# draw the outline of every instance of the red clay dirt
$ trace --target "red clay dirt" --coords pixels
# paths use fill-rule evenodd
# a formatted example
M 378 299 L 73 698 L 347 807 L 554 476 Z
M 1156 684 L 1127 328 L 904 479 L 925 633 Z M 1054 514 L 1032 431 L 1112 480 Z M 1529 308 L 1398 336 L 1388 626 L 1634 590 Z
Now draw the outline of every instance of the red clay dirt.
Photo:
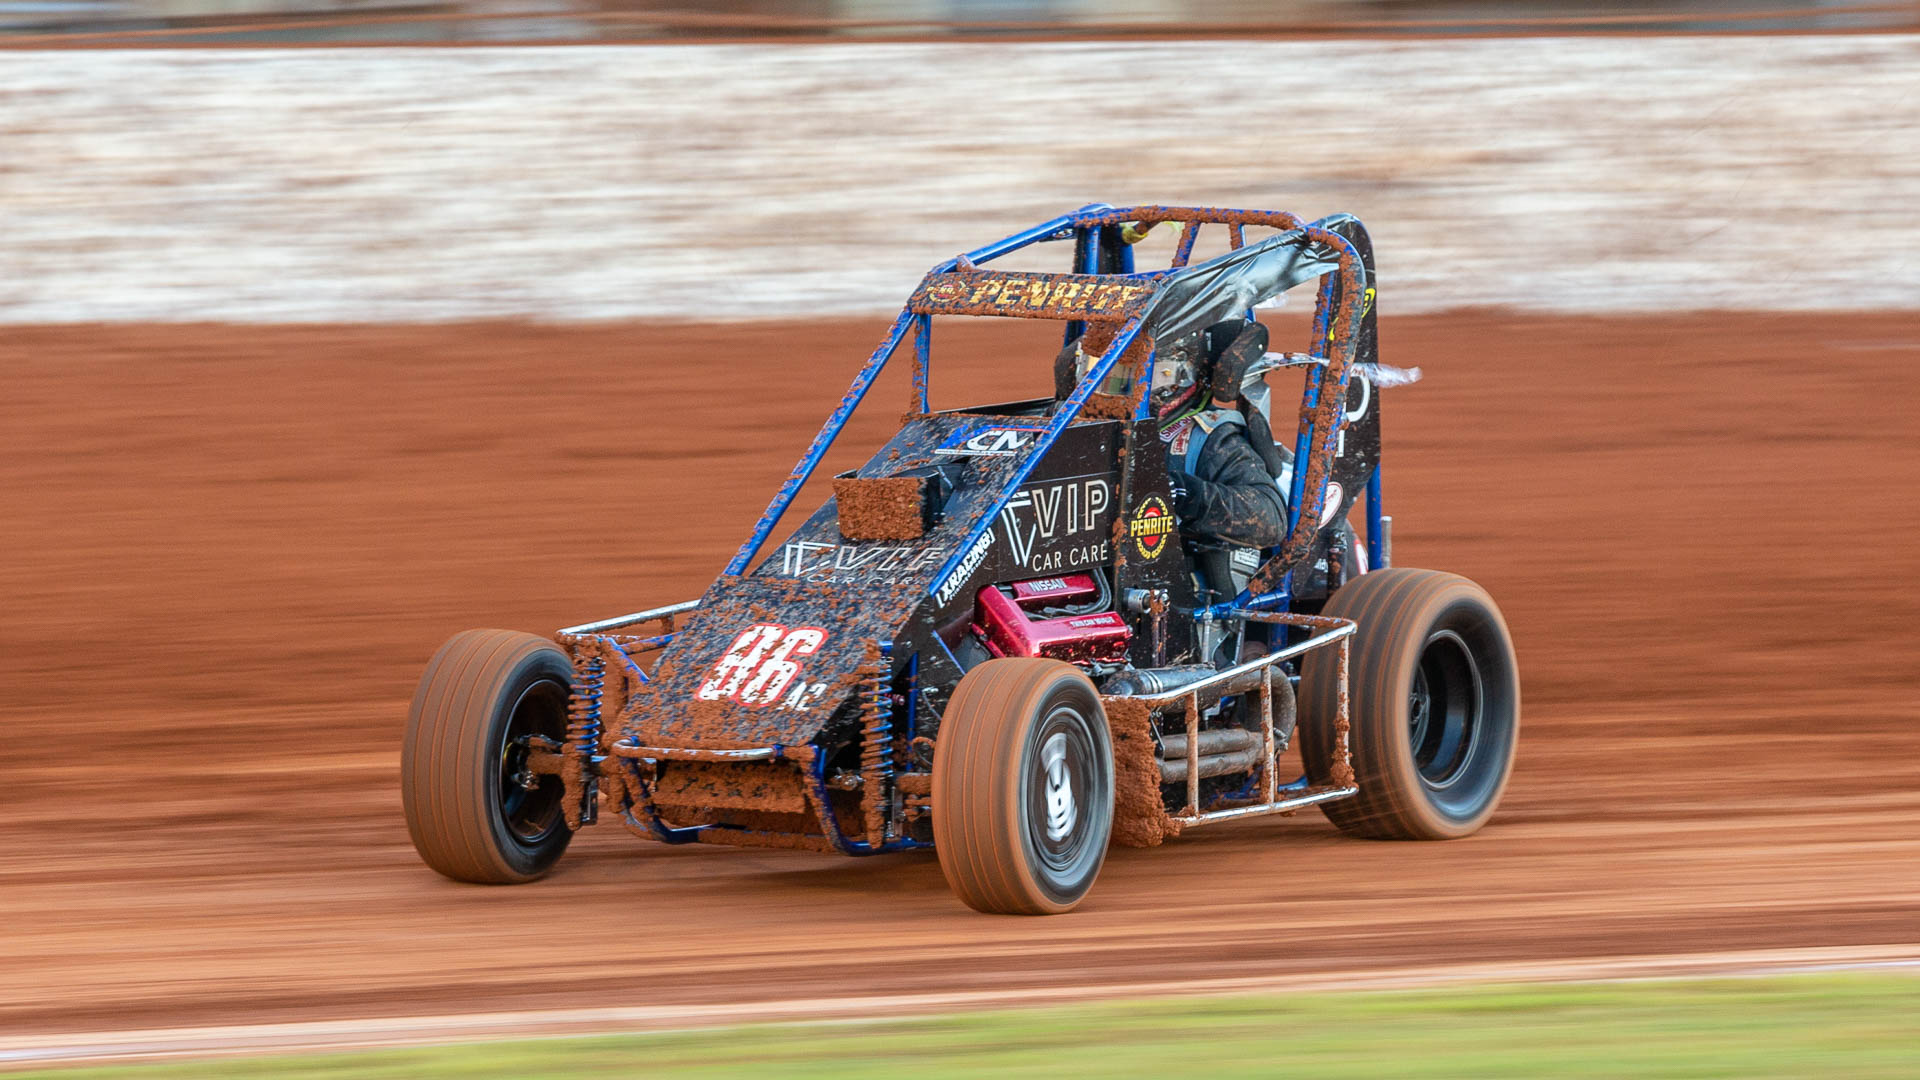
M 473 625 L 549 629 L 697 595 L 733 552 L 886 321 L 719 326 L 154 327 L 10 329 L 2 336 L 0 665 L 11 759 L 0 801 L 0 1032 L 15 1033 L 576 1006 L 672 1004 L 1377 969 L 1407 965 L 1920 941 L 1920 505 L 1919 318 L 1737 315 L 1604 320 L 1479 314 L 1383 320 L 1383 360 L 1426 368 L 1425 383 L 1389 392 L 1384 421 L 1397 561 L 1476 577 L 1505 608 L 1519 648 L 1527 704 L 1517 769 L 1502 812 L 1474 839 L 1433 845 L 1346 840 L 1317 813 L 1201 828 L 1153 850 L 1117 849 L 1081 912 L 1051 920 L 976 916 L 950 897 L 931 853 L 853 860 L 811 853 L 652 846 L 608 824 L 583 833 L 549 881 L 513 889 L 455 885 L 418 863 L 400 817 L 396 757 L 413 681 L 440 640 Z M 940 326 L 935 406 L 1047 393 L 1056 340 L 1023 325 Z M 888 431 L 907 388 L 904 363 L 824 467 L 822 477 L 854 466 Z

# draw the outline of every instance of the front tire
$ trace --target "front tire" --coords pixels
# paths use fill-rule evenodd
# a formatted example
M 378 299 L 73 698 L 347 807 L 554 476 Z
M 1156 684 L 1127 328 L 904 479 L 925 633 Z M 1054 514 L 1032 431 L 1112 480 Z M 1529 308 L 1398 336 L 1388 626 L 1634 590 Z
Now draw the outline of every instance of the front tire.
M 1114 768 L 1107 722 L 1095 689 L 1081 671 L 1062 662 L 1033 658 L 1004 658 L 985 661 L 962 677 L 943 716 L 934 757 L 932 797 L 934 841 L 942 870 L 955 895 L 977 911 L 1002 914 L 1059 914 L 1073 909 L 1091 888 L 1104 861 L 1113 819 Z
M 567 847 L 572 835 L 563 814 L 563 783 L 557 775 L 534 775 L 526 769 L 530 740 L 540 736 L 558 743 L 565 740 L 572 671 L 566 654 L 551 641 L 531 634 L 501 630 L 470 630 L 450 638 L 431 659 L 412 701 L 402 755 L 402 799 L 410 835 L 423 862 L 444 876 L 463 882 L 505 884 L 529 881 L 545 875 Z
M 1482 588 L 1464 577 L 1435 571 L 1393 568 L 1362 575 L 1335 592 L 1322 613 L 1355 621 L 1358 630 L 1351 639 L 1350 718 L 1357 796 L 1322 805 L 1327 816 L 1344 831 L 1369 838 L 1419 840 L 1453 839 L 1475 833 L 1493 814 L 1510 775 L 1520 718 L 1520 686 L 1511 637 L 1498 607 Z M 1300 746 L 1315 783 L 1329 783 L 1337 702 L 1337 646 L 1309 652 L 1302 668 Z

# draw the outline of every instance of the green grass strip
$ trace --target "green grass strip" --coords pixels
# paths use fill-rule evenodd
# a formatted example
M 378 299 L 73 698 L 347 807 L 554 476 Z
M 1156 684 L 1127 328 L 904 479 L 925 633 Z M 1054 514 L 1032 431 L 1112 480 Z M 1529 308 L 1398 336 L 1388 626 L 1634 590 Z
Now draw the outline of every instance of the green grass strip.
M 178 1078 L 307 1080 L 428 1078 L 745 1077 L 918 1080 L 976 1076 L 1058 1078 L 1284 1077 L 1317 1080 L 1448 1077 L 1920 1078 L 1920 977 L 1894 974 L 1842 974 L 1603 984 L 1568 984 L 1138 1001 L 845 1024 L 758 1026 L 668 1034 L 532 1040 L 411 1049 L 51 1070 L 33 1075 L 93 1080 L 172 1080 Z

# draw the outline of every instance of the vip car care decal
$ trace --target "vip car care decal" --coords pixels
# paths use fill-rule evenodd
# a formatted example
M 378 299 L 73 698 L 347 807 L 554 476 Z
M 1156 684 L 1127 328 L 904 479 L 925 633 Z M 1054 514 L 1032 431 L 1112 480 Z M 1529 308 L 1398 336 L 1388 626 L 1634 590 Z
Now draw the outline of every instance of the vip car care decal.
M 951 548 L 941 544 L 919 546 L 847 544 L 794 540 L 783 545 L 777 571 L 782 576 L 797 578 L 816 583 L 847 584 L 881 584 L 917 576 L 923 571 L 944 561 L 951 553 Z
M 1156 559 L 1168 548 L 1168 537 L 1176 527 L 1175 518 L 1168 506 L 1158 495 L 1149 495 L 1142 501 L 1129 522 L 1129 535 L 1141 556 L 1148 561 Z
M 993 544 L 994 532 L 990 529 L 984 532 L 951 573 L 938 587 L 935 596 L 937 604 L 944 606 L 952 600 L 981 566 Z
M 1092 275 L 976 272 L 932 274 L 908 301 L 908 309 L 920 314 L 964 314 L 1092 320 L 1125 318 L 1136 304 L 1152 294 L 1153 285 Z
M 805 709 L 826 691 L 823 683 L 811 688 L 801 678 L 806 658 L 817 652 L 826 640 L 827 632 L 820 627 L 806 626 L 790 628 L 776 623 L 757 623 L 740 632 L 695 695 L 702 700 L 732 700 L 751 707 L 766 707 L 779 703 L 782 708 Z
M 1084 476 L 1035 484 L 1020 489 L 1001 510 L 1000 525 L 1014 559 L 1028 572 L 1049 573 L 1100 565 L 1111 560 L 1110 510 L 1112 490 L 1110 479 L 1104 476 Z
M 1043 429 L 1037 428 L 990 425 L 964 428 L 952 434 L 934 450 L 935 455 L 958 456 L 1007 457 L 1015 456 L 1031 444 Z

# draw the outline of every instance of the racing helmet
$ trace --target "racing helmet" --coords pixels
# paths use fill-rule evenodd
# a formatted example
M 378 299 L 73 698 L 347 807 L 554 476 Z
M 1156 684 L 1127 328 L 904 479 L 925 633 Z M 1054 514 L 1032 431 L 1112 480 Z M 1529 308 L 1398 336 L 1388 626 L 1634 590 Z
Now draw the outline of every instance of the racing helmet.
M 1169 351 L 1156 354 L 1153 365 L 1150 392 L 1152 410 L 1157 420 L 1165 425 L 1200 406 L 1204 390 L 1198 367 L 1191 351 Z

